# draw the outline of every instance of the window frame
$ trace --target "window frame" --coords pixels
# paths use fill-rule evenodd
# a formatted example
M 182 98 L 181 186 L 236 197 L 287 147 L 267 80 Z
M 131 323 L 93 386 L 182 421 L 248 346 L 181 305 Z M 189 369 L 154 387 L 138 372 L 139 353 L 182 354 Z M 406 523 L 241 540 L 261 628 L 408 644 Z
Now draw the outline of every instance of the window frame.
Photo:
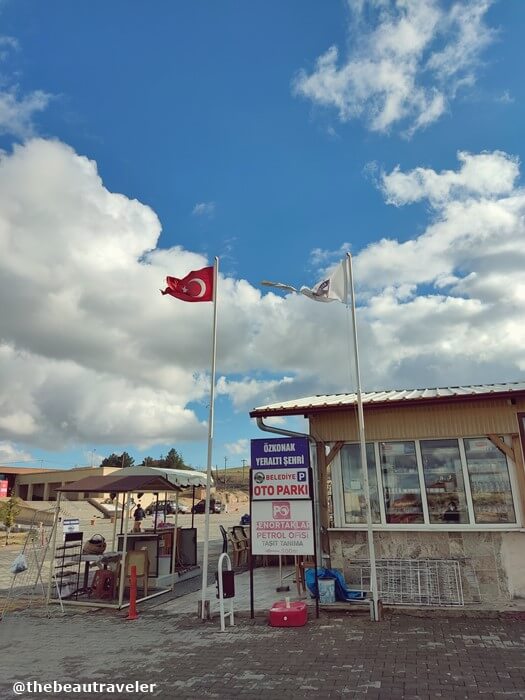
M 491 530 L 523 530 L 523 514 L 520 506 L 519 489 L 516 473 L 516 464 L 503 453 L 507 465 L 511 495 L 516 521 L 509 523 L 476 523 L 464 439 L 488 439 L 486 435 L 465 436 L 406 438 L 389 438 L 381 440 L 366 440 L 366 443 L 374 445 L 381 523 L 372 523 L 373 530 L 391 530 L 407 531 L 430 530 L 436 531 Z M 470 522 L 458 524 L 442 523 L 430 523 L 420 441 L 427 440 L 457 440 L 460 454 L 465 498 Z M 414 442 L 423 509 L 424 523 L 386 523 L 383 476 L 381 470 L 379 446 L 381 442 Z M 367 523 L 346 523 L 345 518 L 341 457 L 339 452 L 332 462 L 332 489 L 334 525 L 330 530 L 363 530 L 367 528 Z M 350 440 L 343 444 L 360 444 L 356 440 Z M 501 438 L 509 445 L 509 437 L 505 435 Z

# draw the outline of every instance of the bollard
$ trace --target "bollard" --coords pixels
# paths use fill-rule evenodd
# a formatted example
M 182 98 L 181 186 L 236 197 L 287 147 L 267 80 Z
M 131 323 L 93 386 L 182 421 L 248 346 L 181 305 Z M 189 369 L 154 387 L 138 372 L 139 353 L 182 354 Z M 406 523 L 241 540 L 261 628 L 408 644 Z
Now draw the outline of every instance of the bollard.
M 127 620 L 135 620 L 139 618 L 136 607 L 137 587 L 137 572 L 136 565 L 132 565 L 130 575 L 130 602 Z

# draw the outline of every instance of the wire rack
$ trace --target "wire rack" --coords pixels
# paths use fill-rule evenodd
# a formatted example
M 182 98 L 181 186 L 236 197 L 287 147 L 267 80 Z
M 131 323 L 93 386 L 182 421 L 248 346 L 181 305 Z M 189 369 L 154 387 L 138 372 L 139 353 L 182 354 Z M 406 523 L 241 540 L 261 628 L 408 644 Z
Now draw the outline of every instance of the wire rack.
M 24 542 L 19 552 L 13 552 L 9 565 L 13 562 L 18 553 L 24 554 L 27 567 L 24 571 L 16 574 L 10 573 L 10 584 L 8 589 L 0 594 L 0 619 L 4 619 L 8 613 L 27 609 L 33 607 L 39 607 L 46 606 L 47 583 L 51 564 L 50 559 L 50 542 L 55 525 L 54 518 L 54 509 L 34 512 Z M 62 604 L 60 600 L 60 608 Z
M 455 560 L 417 559 L 381 559 L 376 561 L 376 567 L 379 598 L 386 604 L 443 607 L 460 607 L 464 605 L 464 600 L 459 562 Z M 354 560 L 344 569 L 349 571 L 350 586 L 360 586 L 361 590 L 370 590 L 370 564 L 368 560 Z

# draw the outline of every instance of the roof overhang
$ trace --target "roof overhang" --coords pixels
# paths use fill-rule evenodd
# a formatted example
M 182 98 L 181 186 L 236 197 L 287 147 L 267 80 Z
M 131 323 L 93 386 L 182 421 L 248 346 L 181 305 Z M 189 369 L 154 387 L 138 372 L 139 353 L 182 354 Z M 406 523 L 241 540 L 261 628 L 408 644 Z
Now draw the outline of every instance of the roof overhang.
M 454 403 L 477 402 L 497 399 L 504 400 L 520 399 L 525 398 L 525 391 L 498 391 L 488 393 L 412 398 L 403 398 L 396 400 L 389 400 L 363 401 L 363 409 L 367 411 L 386 408 L 399 409 L 416 406 L 427 406 L 449 404 Z M 314 415 L 352 410 L 357 406 L 357 401 L 342 401 L 338 403 L 314 404 L 307 404 L 292 406 L 272 406 L 255 408 L 248 414 L 253 418 L 259 418 L 278 416 L 286 416 L 301 415 L 307 418 Z

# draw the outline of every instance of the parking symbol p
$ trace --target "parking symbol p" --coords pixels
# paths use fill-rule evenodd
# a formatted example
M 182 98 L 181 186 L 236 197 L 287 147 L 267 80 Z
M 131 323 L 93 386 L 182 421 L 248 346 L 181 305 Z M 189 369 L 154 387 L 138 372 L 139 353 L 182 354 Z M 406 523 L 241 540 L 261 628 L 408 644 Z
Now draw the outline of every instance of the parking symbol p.
M 307 472 L 305 471 L 299 471 L 297 477 L 299 482 L 305 482 L 307 479 Z

